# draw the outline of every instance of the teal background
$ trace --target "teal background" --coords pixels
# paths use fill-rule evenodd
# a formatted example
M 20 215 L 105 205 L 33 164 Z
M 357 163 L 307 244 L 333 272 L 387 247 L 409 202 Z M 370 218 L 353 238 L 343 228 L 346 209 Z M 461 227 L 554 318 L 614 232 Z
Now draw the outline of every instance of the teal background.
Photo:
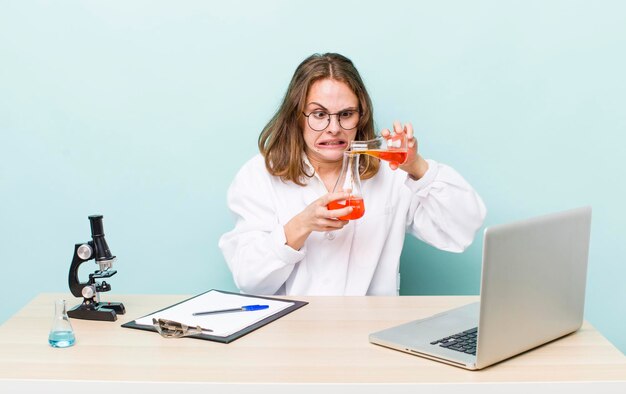
M 118 259 L 114 266 L 119 273 L 109 281 L 114 289 L 103 297 L 113 301 L 121 293 L 196 293 L 212 288 L 236 290 L 217 244 L 219 236 L 234 225 L 225 203 L 226 189 L 239 167 L 256 152 L 257 135 L 277 108 L 295 68 L 310 53 L 336 51 L 353 59 L 372 94 L 378 128 L 389 127 L 394 119 L 413 122 L 423 155 L 452 165 L 479 191 L 488 208 L 486 226 L 591 203 L 594 210 L 585 317 L 622 351 L 626 351 L 625 285 L 626 219 L 623 157 L 626 129 L 626 2 L 614 1 L 320 1 L 313 3 L 280 1 L 0 1 L 0 260 L 2 271 L 0 322 L 6 320 L 38 293 L 67 291 L 67 274 L 75 243 L 90 240 L 88 214 L 103 213 L 108 244 Z M 406 240 L 402 261 L 402 294 L 475 294 L 479 293 L 481 233 L 465 254 L 442 253 L 412 238 Z M 80 270 L 84 277 L 97 267 L 90 262 Z

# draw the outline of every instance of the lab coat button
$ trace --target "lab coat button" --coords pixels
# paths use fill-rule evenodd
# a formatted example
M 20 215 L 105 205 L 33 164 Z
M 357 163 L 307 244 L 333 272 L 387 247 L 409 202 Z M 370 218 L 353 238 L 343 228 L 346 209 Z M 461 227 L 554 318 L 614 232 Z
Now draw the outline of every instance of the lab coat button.
M 328 240 L 334 240 L 335 238 L 335 236 L 333 232 L 327 232 L 326 231 L 325 236 Z

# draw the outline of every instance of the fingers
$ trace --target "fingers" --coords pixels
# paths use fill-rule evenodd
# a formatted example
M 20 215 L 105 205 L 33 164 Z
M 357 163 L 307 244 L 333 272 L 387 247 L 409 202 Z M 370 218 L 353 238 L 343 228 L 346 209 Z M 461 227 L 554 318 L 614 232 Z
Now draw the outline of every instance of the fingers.
M 396 121 L 393 122 L 393 126 L 394 132 L 395 134 L 399 134 L 403 132 L 403 130 L 402 126 L 400 122 L 396 120 Z
M 333 223 L 332 224 L 324 227 L 320 227 L 317 231 L 330 232 L 340 230 L 347 224 L 348 224 L 348 221 L 344 221 L 332 220 L 334 221 L 328 221 Z
M 414 137 L 414 130 L 412 124 L 409 122 L 402 126 L 400 122 L 396 120 L 393 124 L 394 133 L 397 134 L 405 133 L 407 137 L 408 145 L 409 148 L 414 148 L 416 145 L 416 141 Z
M 394 134 L 398 134 L 405 133 L 407 134 L 407 138 L 409 139 L 413 138 L 414 134 L 414 130 L 412 124 L 409 122 L 404 125 L 404 126 L 397 120 L 393 122 L 393 128 Z M 382 135 L 386 136 L 390 133 L 387 129 L 383 129 L 381 132 Z
M 332 219 L 334 222 L 335 220 L 348 215 L 353 212 L 353 208 L 352 206 L 348 206 L 343 208 L 337 209 L 327 209 L 323 212 L 320 213 L 320 217 L 323 217 L 327 219 Z
M 316 230 L 321 231 L 331 231 L 341 229 L 350 222 L 346 220 L 340 220 L 339 218 L 349 215 L 353 209 L 352 207 L 347 207 L 339 209 L 334 209 L 330 210 L 325 207 L 319 207 L 317 214 L 317 218 L 315 221 L 315 226 Z
M 404 127 L 405 133 L 406 131 L 407 137 L 408 139 L 412 139 L 414 135 L 414 132 L 412 124 L 409 122 L 410 123 L 406 123 L 406 124 Z
M 309 205 L 304 211 L 299 214 L 300 220 L 309 231 L 330 231 L 339 230 L 349 223 L 350 221 L 338 219 L 349 215 L 353 211 L 353 207 L 340 203 L 328 204 L 338 200 L 348 200 L 351 194 L 347 192 L 337 192 L 333 193 L 329 193 L 321 197 Z M 328 205 L 339 208 L 340 209 L 329 209 Z
M 320 226 L 322 230 L 326 231 L 329 230 L 334 230 L 341 229 L 349 223 L 349 221 L 347 220 L 342 220 L 328 219 Z
M 349 206 L 344 206 L 343 208 L 335 209 L 329 209 L 328 205 L 334 201 L 343 200 L 347 200 L 350 196 L 350 192 L 337 192 L 333 193 L 329 193 L 321 197 L 318 201 L 319 203 L 315 210 L 315 216 L 317 219 L 328 220 L 336 222 L 338 218 L 345 216 L 349 214 L 353 211 L 353 207 Z M 343 227 L 344 224 L 339 227 Z
M 346 200 L 350 197 L 348 193 L 330 193 L 319 199 L 324 200 L 328 199 L 329 203 L 322 203 L 316 208 L 315 213 L 315 217 L 321 219 L 331 219 L 336 221 L 339 218 L 347 215 L 351 213 L 354 207 L 349 206 L 345 206 L 345 201 L 342 205 L 342 203 L 334 204 L 333 208 L 328 207 L 330 202 L 340 200 Z

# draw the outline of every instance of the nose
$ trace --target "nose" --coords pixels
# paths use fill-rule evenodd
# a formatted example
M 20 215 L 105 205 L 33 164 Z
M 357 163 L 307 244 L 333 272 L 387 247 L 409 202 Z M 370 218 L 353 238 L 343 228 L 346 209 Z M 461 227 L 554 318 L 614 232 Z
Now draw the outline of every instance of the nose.
M 339 122 L 339 115 L 337 114 L 331 114 L 329 118 L 329 124 L 327 127 L 327 131 L 331 133 L 335 134 L 341 131 L 342 128 Z

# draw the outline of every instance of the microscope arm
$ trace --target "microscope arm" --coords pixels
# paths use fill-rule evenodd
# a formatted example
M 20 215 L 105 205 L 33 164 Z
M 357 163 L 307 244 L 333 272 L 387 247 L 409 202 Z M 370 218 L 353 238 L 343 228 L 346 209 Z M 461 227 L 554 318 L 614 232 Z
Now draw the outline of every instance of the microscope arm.
M 83 297 L 82 290 L 85 286 L 93 285 L 93 281 L 91 277 L 89 282 L 80 282 L 78 275 L 79 266 L 86 261 L 88 261 L 93 253 L 92 241 L 87 243 L 79 244 L 75 244 L 75 249 L 68 277 L 68 281 L 71 292 L 76 297 Z

